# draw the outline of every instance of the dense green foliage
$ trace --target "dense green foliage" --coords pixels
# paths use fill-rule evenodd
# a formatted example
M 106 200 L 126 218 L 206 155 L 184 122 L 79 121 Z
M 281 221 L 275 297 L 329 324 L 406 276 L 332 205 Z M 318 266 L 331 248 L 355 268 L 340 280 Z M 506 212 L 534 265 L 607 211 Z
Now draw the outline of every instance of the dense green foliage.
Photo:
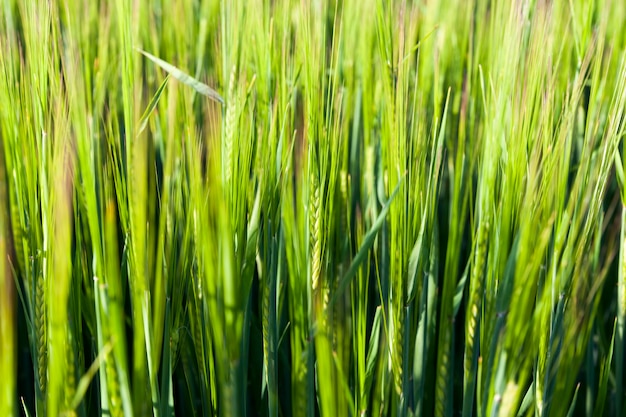
M 626 115 L 626 3 L 618 0 L 415 0 L 0 0 L 0 415 L 178 416 L 585 416 L 626 416 L 624 374 L 626 311 L 626 195 L 622 162 Z

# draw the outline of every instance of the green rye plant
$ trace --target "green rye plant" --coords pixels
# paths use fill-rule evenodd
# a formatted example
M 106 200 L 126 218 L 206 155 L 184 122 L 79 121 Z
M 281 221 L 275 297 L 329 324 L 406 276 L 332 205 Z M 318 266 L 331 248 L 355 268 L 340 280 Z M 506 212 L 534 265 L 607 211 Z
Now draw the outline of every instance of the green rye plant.
M 623 416 L 626 412 L 624 374 L 626 315 L 626 190 L 623 165 L 626 122 L 626 3 L 614 0 L 413 0 L 94 0 L 0 0 L 0 376 L 0 415 L 51 416 L 463 416 Z

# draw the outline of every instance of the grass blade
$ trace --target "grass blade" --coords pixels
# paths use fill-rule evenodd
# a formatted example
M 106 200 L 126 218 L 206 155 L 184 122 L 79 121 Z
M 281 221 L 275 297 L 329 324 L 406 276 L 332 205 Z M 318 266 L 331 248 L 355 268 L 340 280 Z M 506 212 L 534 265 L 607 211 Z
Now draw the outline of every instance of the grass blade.
M 176 79 L 192 88 L 197 92 L 221 104 L 224 104 L 224 100 L 219 93 L 207 85 L 201 82 L 172 65 L 149 53 L 140 49 L 136 48 L 136 50 L 151 60 Z

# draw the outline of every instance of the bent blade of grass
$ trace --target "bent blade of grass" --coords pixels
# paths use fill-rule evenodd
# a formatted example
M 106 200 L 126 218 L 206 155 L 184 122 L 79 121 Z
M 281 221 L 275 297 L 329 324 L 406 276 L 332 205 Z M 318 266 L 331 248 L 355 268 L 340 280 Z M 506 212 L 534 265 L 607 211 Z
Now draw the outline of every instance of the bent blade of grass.
M 367 257 L 368 252 L 373 245 L 376 237 L 386 220 L 386 216 L 389 210 L 391 204 L 398 192 L 403 182 L 403 179 L 401 179 L 385 204 L 378 217 L 370 230 L 363 239 L 363 243 L 345 275 L 339 281 L 336 291 L 332 297 L 330 305 L 334 304 L 355 275 L 363 262 Z
M 207 85 L 192 77 L 178 68 L 145 51 L 138 48 L 134 48 L 139 52 L 148 58 L 179 81 L 193 88 L 194 90 L 203 95 L 224 105 L 224 100 L 219 93 Z
M 100 352 L 87 371 L 80 380 L 77 385 L 75 394 L 70 404 L 70 410 L 75 410 L 79 406 L 85 395 L 89 386 L 95 375 L 99 370 L 108 354 L 109 355 L 113 348 L 113 344 L 109 341 L 104 347 L 104 349 Z
M 152 113 L 156 107 L 163 92 L 170 78 L 171 74 L 168 74 L 158 89 L 148 105 L 139 122 L 139 129 L 136 135 L 140 135 L 146 127 L 148 123 L 149 117 Z

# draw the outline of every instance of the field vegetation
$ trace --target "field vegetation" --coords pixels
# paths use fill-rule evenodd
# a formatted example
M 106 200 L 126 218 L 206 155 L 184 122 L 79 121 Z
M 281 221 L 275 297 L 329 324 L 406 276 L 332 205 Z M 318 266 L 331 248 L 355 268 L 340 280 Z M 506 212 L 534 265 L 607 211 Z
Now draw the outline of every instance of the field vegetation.
M 623 166 L 626 113 L 626 2 L 617 0 L 0 0 L 0 416 L 400 416 L 482 417 L 625 416 L 626 244 L 626 191 Z

